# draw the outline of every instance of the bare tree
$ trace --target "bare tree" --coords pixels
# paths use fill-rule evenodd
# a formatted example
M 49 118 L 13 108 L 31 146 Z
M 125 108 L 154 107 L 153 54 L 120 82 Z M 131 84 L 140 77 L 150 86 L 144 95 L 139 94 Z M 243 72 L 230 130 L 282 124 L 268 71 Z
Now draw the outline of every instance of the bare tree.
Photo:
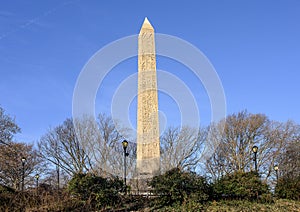
M 43 157 L 55 165 L 57 170 L 59 175 L 59 169 L 57 169 L 58 166 L 70 175 L 77 173 L 82 173 L 88 171 L 90 168 L 89 159 L 82 146 L 82 145 L 76 135 L 75 129 L 73 123 L 71 119 L 67 119 L 63 124 L 53 129 L 50 129 L 46 135 L 41 138 L 38 144 L 39 149 L 42 157 Z
M 282 162 L 279 162 L 279 158 L 286 152 L 289 145 L 291 144 L 295 144 L 298 139 L 299 141 L 300 130 L 299 125 L 296 125 L 293 121 L 288 121 L 285 123 L 276 122 L 272 121 L 270 125 L 269 129 L 266 134 L 266 140 L 260 144 L 260 153 L 258 156 L 258 165 L 260 169 L 261 176 L 267 181 L 270 177 L 276 180 L 276 175 L 274 170 L 274 166 Z M 295 145 L 295 149 L 296 147 L 298 145 Z
M 280 147 L 280 151 L 277 155 L 276 161 L 276 165 L 278 165 L 279 169 L 279 176 L 291 179 L 295 179 L 300 176 L 300 126 L 295 124 L 292 122 L 288 122 L 288 127 L 286 127 L 284 131 L 287 135 L 288 132 L 292 134 L 293 135 L 286 138 L 286 136 L 281 136 L 286 139 L 284 140 L 285 145 Z
M 38 156 L 37 151 L 33 149 L 33 145 L 23 143 L 9 142 L 8 141 L 7 145 L 0 145 L 0 183 L 18 190 L 22 181 L 23 175 L 23 169 L 22 160 L 23 156 L 26 160 L 24 163 L 24 172 L 25 184 L 28 182 L 27 179 L 30 179 L 30 175 L 35 173 L 40 167 L 38 167 L 42 160 Z
M 86 152 L 91 160 L 93 165 L 93 171 L 99 175 L 105 177 L 113 175 L 118 176 L 122 176 L 123 172 L 124 160 L 123 148 L 121 143 L 124 139 L 128 140 L 129 144 L 127 151 L 129 152 L 129 157 L 127 158 L 127 162 L 128 176 L 133 175 L 135 159 L 136 146 L 129 136 L 129 130 L 125 128 L 118 126 L 118 121 L 111 118 L 111 117 L 104 114 L 99 114 L 98 118 L 96 123 L 92 118 L 85 117 L 83 120 L 79 121 L 77 126 L 80 133 L 80 138 L 84 132 L 89 132 L 84 134 L 88 136 L 88 138 L 82 139 Z
M 92 172 L 92 173 L 106 177 L 113 175 L 122 176 L 123 172 L 123 162 L 124 157 L 122 144 L 121 142 L 126 138 L 130 143 L 128 150 L 131 156 L 127 158 L 128 170 L 128 174 L 130 176 L 134 161 L 133 157 L 135 146 L 130 140 L 127 135 L 128 130 L 116 126 L 117 123 L 109 116 L 102 114 L 101 113 L 96 121 L 91 117 L 85 116 L 79 119 L 74 120 L 68 119 L 61 125 L 49 131 L 46 135 L 42 137 L 38 145 L 42 156 L 56 166 L 60 168 L 71 176 L 76 173 Z
M 20 129 L 15 122 L 15 120 L 5 113 L 4 109 L 0 107 L 0 144 L 8 144 L 12 139 L 13 135 L 21 131 L 20 130 Z
M 171 127 L 167 129 L 165 133 L 161 136 L 160 140 L 161 144 L 161 171 L 164 172 L 173 168 L 188 169 L 195 169 L 200 162 L 202 158 L 201 156 L 204 142 L 206 137 L 207 131 L 204 129 L 199 130 L 191 128 L 186 126 L 181 129 L 177 127 L 178 128 Z
M 258 170 L 261 175 L 261 177 L 267 181 L 270 176 L 272 176 L 274 164 L 276 159 L 280 152 L 284 147 L 287 141 L 293 137 L 296 129 L 292 122 L 282 123 L 271 121 L 263 114 L 251 114 L 245 111 L 230 115 L 220 123 L 212 125 L 211 128 L 212 133 L 209 139 L 211 139 L 210 143 L 218 144 L 215 152 L 206 163 L 206 169 L 213 179 L 216 179 L 226 174 L 238 171 L 246 172 L 254 169 L 254 165 L 252 148 L 254 145 L 258 146 L 257 159 Z M 222 123 L 222 127 L 218 126 Z

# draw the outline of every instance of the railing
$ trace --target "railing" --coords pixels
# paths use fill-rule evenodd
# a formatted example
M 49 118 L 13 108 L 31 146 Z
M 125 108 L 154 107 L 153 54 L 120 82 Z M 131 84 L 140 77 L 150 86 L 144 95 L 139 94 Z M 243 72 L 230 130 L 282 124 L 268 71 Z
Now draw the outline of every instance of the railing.
M 164 196 L 168 196 L 168 194 L 156 194 L 152 191 L 154 190 L 131 190 L 131 191 L 127 193 L 129 195 L 135 197 L 141 197 L 152 198 Z

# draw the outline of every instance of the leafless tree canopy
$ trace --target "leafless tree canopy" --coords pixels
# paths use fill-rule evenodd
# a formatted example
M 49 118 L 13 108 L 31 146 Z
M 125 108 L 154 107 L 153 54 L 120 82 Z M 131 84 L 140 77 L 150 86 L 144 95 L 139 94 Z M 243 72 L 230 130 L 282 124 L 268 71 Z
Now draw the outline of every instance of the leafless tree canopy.
M 257 161 L 259 171 L 262 177 L 266 180 L 274 173 L 273 167 L 282 151 L 288 142 L 293 142 L 300 132 L 298 126 L 291 122 L 283 123 L 270 121 L 264 114 L 251 114 L 245 111 L 228 116 L 227 118 L 218 124 L 214 124 L 211 128 L 212 132 L 209 138 L 211 143 L 218 144 L 215 152 L 207 162 L 206 165 L 206 169 L 213 179 L 216 179 L 226 174 L 236 171 L 242 171 L 244 172 L 254 170 L 254 165 L 252 148 L 254 145 L 258 146 Z M 222 122 L 224 129 L 219 127 Z
M 282 148 L 279 155 L 278 156 L 276 161 L 276 165 L 278 165 L 279 169 L 279 177 L 283 177 L 291 179 L 294 179 L 300 176 L 300 131 L 299 126 L 297 130 L 298 132 L 299 133 L 295 133 L 293 137 L 288 140 Z
M 25 185 L 31 174 L 34 174 L 36 170 L 38 170 L 37 166 L 41 163 L 41 159 L 38 156 L 37 152 L 33 149 L 33 145 L 23 143 L 9 142 L 8 145 L 0 145 L 0 184 L 6 185 L 11 187 L 15 189 L 19 189 L 22 181 L 23 172 L 22 161 L 22 157 L 26 158 L 24 165 L 24 169 Z
M 92 162 L 93 166 L 93 172 L 101 176 L 106 177 L 111 175 L 118 176 L 123 176 L 124 158 L 124 154 L 122 145 L 121 141 L 122 142 L 125 138 L 129 143 L 127 150 L 129 157 L 127 157 L 127 161 L 128 177 L 133 176 L 134 174 L 136 151 L 136 147 L 135 143 L 129 136 L 129 130 L 125 128 L 120 126 L 117 120 L 113 120 L 111 117 L 104 114 L 100 114 L 97 118 L 97 122 L 90 118 L 84 118 L 85 121 L 81 120 L 79 123 L 84 124 L 82 125 L 78 124 L 79 129 L 84 129 L 85 125 L 93 135 L 91 139 L 86 139 L 82 142 Z
M 90 168 L 89 164 L 89 160 L 80 142 L 77 138 L 72 119 L 67 119 L 63 124 L 53 129 L 49 130 L 47 134 L 43 136 L 38 144 L 39 150 L 42 157 L 43 157 L 55 165 L 58 166 L 66 172 L 71 175 L 77 173 L 81 173 L 85 172 Z
M 38 145 L 42 156 L 52 163 L 59 167 L 71 176 L 76 173 L 82 173 L 91 172 L 106 177 L 111 175 L 122 176 L 123 170 L 123 150 L 121 142 L 127 137 L 126 129 L 118 128 L 112 118 L 103 114 L 99 114 L 97 122 L 90 117 L 83 117 L 73 122 L 71 119 L 67 119 L 62 125 L 50 130 L 46 135 L 42 137 Z M 136 145 L 129 145 L 128 150 L 131 156 L 127 158 L 129 169 L 134 163 L 132 159 Z
M 206 138 L 207 131 L 203 129 L 200 130 L 185 126 L 181 129 L 179 128 L 169 127 L 164 134 L 160 137 L 161 147 L 161 171 L 164 172 L 173 168 L 188 169 L 195 169 L 200 162 L 202 158 L 201 156 L 204 142 Z
M 6 114 L 5 113 L 4 109 L 0 107 L 0 145 L 2 144 L 6 144 L 12 140 L 13 135 L 21 131 L 20 130 L 20 129 L 15 122 L 15 120 Z

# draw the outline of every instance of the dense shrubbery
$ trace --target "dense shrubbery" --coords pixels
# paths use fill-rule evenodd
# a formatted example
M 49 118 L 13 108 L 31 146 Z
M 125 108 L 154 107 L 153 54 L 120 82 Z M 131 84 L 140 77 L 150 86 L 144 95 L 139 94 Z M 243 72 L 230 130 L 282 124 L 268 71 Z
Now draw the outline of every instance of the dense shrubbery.
M 108 179 L 88 174 L 81 174 L 75 175 L 69 183 L 67 190 L 63 189 L 59 192 L 51 188 L 47 189 L 39 188 L 38 196 L 36 190 L 28 190 L 24 192 L 15 191 L 8 187 L 0 186 L 0 211 L 20 211 L 25 208 L 29 211 L 91 211 L 104 210 L 142 211 L 230 211 L 290 211 L 299 211 L 300 207 L 300 203 L 295 201 L 287 200 L 274 200 L 271 205 L 269 200 L 268 202 L 255 201 L 258 195 L 261 201 L 261 196 L 272 196 L 268 191 L 267 186 L 261 182 L 258 175 L 253 172 L 246 173 L 238 172 L 225 176 L 214 184 L 210 185 L 207 183 L 206 179 L 192 172 L 181 171 L 178 169 L 173 169 L 162 175 L 154 177 L 150 184 L 154 190 L 154 194 L 161 195 L 155 199 L 138 196 L 125 195 L 123 196 L 118 193 L 123 187 L 122 181 L 115 179 Z M 300 196 L 296 187 L 299 184 L 281 179 L 276 189 L 276 193 L 282 192 L 280 197 L 294 199 Z M 213 198 L 219 201 L 212 201 Z
M 195 173 L 191 172 L 184 172 L 179 169 L 172 169 L 164 174 L 154 177 L 148 184 L 154 189 L 154 193 L 161 196 L 155 201 L 160 205 L 168 205 L 181 204 L 187 201 L 192 200 L 196 202 L 204 202 L 208 200 L 210 195 L 211 190 L 209 185 L 204 177 L 200 176 Z
M 251 200 L 257 200 L 260 195 L 266 197 L 269 193 L 268 186 L 260 181 L 259 175 L 255 172 L 235 172 L 232 174 L 226 175 L 214 183 L 213 187 L 214 195 L 215 199 L 228 199 Z
M 224 200 L 228 199 L 233 200 L 249 200 L 247 201 L 259 200 L 262 202 L 272 202 L 273 200 L 271 193 L 270 193 L 267 185 L 261 181 L 259 175 L 255 172 L 236 172 L 223 177 L 210 186 L 204 177 L 198 175 L 192 172 L 185 172 L 178 169 L 172 169 L 164 174 L 153 178 L 149 185 L 154 189 L 154 193 L 161 196 L 156 200 L 156 204 L 167 206 L 190 202 L 199 203 L 205 203 L 208 199 Z
M 97 209 L 109 206 L 117 206 L 120 202 L 120 196 L 119 192 L 123 189 L 123 182 L 117 178 L 104 178 L 97 176 L 89 174 L 76 174 L 71 180 L 68 185 L 68 189 L 72 195 L 79 197 L 79 199 L 83 201 L 87 201 L 92 207 Z
M 300 200 L 300 176 L 299 176 L 296 178 L 283 177 L 279 179 L 277 185 L 276 184 L 275 194 L 278 196 L 276 197 L 282 198 L 294 200 Z
M 14 189 L 11 188 L 6 186 L 0 185 L 0 211 L 4 211 L 2 210 L 6 207 L 5 206 L 9 204 L 10 200 L 11 199 L 13 194 L 15 193 Z
M 15 189 L 11 188 L 7 186 L 1 185 L 0 183 L 0 194 L 3 195 L 1 194 L 6 194 L 15 193 Z

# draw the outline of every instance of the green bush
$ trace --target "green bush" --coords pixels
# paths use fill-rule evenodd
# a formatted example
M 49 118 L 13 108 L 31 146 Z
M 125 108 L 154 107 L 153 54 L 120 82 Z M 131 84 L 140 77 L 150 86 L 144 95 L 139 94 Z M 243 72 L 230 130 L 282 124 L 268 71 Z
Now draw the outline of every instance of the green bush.
M 119 192 L 123 187 L 123 182 L 117 178 L 104 178 L 97 176 L 89 174 L 76 174 L 71 180 L 68 185 L 68 189 L 73 196 L 78 197 L 82 200 L 87 202 L 87 204 L 90 204 L 92 208 L 96 208 L 97 209 L 109 206 L 114 206 L 120 204 L 120 196 Z
M 300 200 L 300 176 L 296 178 L 282 177 L 279 179 L 275 189 L 275 194 L 280 198 L 295 200 Z
M 207 201 L 209 198 L 210 192 L 211 190 L 205 178 L 196 174 L 192 172 L 184 172 L 177 168 L 169 171 L 162 175 L 156 176 L 148 183 L 153 189 L 154 194 L 161 196 L 156 199 L 155 203 L 161 206 L 173 205 L 180 204 L 184 203 L 190 200 L 194 200 L 194 201 L 199 203 Z
M 215 199 L 226 199 L 249 200 L 258 200 L 261 195 L 265 194 L 269 194 L 269 190 L 267 184 L 261 182 L 259 175 L 255 172 L 240 172 L 238 171 L 227 175 L 223 177 L 219 180 L 214 183 L 213 186 L 214 195 Z
M 300 211 L 300 202 L 283 200 L 277 200 L 273 203 L 260 203 L 255 201 L 239 200 L 223 200 L 221 201 L 215 202 L 211 202 L 208 206 L 204 211 L 215 212 L 225 211 L 236 212 L 253 212 L 264 211 L 273 212 Z

